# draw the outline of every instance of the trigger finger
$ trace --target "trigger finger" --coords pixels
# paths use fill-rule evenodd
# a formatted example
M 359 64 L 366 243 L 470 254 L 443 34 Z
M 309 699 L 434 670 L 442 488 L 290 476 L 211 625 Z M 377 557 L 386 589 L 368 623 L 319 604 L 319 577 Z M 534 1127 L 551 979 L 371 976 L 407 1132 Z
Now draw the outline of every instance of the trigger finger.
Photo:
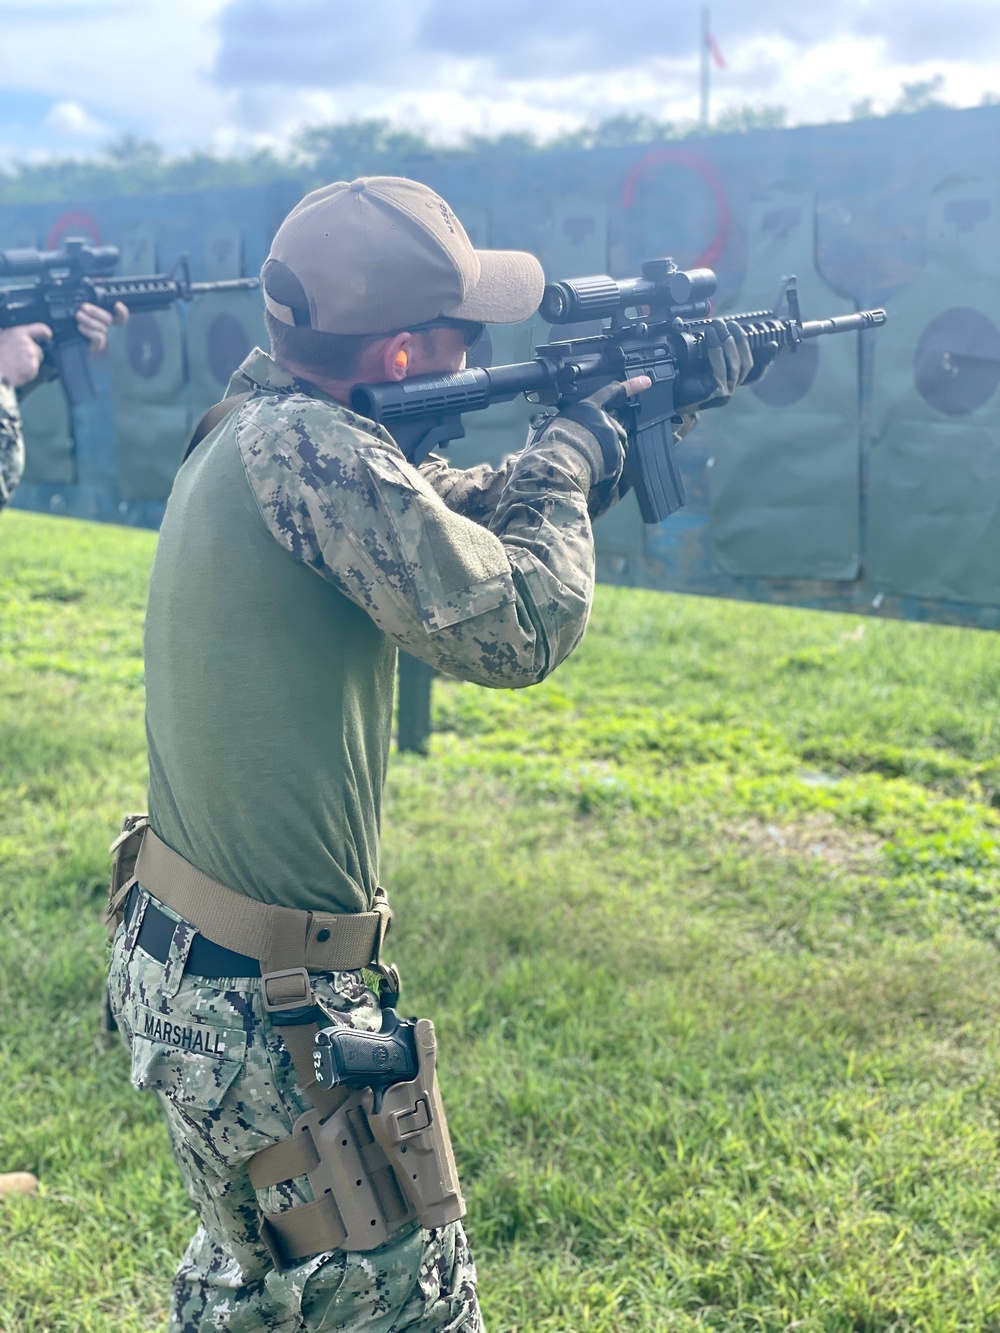
M 587 400 L 597 407 L 602 408 L 629 391 L 625 383 L 618 381 L 603 386 L 589 395 Z

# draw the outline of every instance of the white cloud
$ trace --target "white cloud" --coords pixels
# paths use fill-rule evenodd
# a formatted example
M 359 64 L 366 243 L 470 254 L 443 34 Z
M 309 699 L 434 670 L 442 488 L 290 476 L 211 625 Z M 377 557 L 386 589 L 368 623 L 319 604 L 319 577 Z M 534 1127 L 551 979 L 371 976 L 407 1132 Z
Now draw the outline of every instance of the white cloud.
M 619 25 L 610 30 L 606 0 L 494 0 L 489 24 L 472 0 L 386 0 L 377 20 L 371 8 L 326 0 L 227 0 L 215 18 L 220 38 L 213 67 L 215 80 L 231 94 L 230 116 L 250 133 L 282 143 L 302 124 L 380 116 L 452 143 L 468 132 L 528 130 L 543 138 L 611 115 L 637 113 L 677 122 L 694 122 L 699 110 L 698 9 L 682 0 L 636 0 L 629 14 L 642 38 L 630 44 Z M 1000 4 L 995 0 L 952 0 L 945 38 L 933 0 L 830 0 L 822 7 L 788 5 L 787 0 L 715 0 L 712 24 L 729 66 L 712 74 L 712 110 L 717 114 L 733 106 L 784 106 L 792 124 L 846 119 L 855 104 L 868 99 L 881 111 L 898 101 L 902 84 L 943 77 L 942 96 L 958 105 L 975 105 L 1000 79 L 989 53 L 1000 36 Z
M 143 137 L 154 137 L 174 152 L 208 144 L 230 115 L 230 101 L 212 82 L 208 74 L 218 40 L 213 21 L 222 0 L 94 0 L 90 4 L 81 2 L 51 6 L 42 2 L 19 8 L 16 23 L 4 26 L 5 97 L 8 101 L 20 87 L 27 94 L 48 93 L 54 101 L 76 102 L 85 108 L 99 101 L 101 115 L 119 132 L 128 131 Z
M 73 100 L 62 100 L 53 105 L 45 120 L 45 125 L 58 133 L 73 137 L 94 139 L 107 138 L 111 132 L 110 127 L 104 122 L 91 115 L 80 102 Z
M 492 23 L 480 22 L 486 0 L 367 0 L 33 0 L 0 0 L 5 16 L 5 89 L 0 96 L 0 134 L 27 153 L 37 146 L 24 135 L 25 116 L 9 104 L 18 91 L 42 101 L 33 124 L 45 122 L 54 150 L 69 137 L 87 151 L 92 143 L 125 131 L 156 139 L 174 154 L 197 147 L 232 152 L 268 146 L 282 148 L 304 125 L 380 116 L 448 143 L 472 133 L 531 130 L 543 138 L 610 115 L 630 112 L 690 123 L 698 116 L 698 7 L 689 0 L 636 0 L 632 29 L 623 10 L 610 27 L 606 0 L 493 0 Z M 785 105 L 793 124 L 843 118 L 865 97 L 884 111 L 898 98 L 900 85 L 943 75 L 943 97 L 962 105 L 976 105 L 984 91 L 1000 91 L 993 53 L 1000 38 L 1000 4 L 995 0 L 952 0 L 945 22 L 931 0 L 827 0 L 823 6 L 781 0 L 712 0 L 713 29 L 729 66 L 712 74 L 712 107 L 716 115 L 733 105 Z M 95 80 L 96 69 L 114 70 L 114 75 Z

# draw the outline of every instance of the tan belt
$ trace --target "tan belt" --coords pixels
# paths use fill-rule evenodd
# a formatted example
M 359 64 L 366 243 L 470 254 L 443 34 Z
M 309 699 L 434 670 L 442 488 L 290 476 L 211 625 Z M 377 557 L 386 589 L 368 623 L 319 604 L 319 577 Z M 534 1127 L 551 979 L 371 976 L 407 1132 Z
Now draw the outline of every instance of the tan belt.
M 351 914 L 331 914 L 265 904 L 235 891 L 201 872 L 169 847 L 147 826 L 144 831 L 131 882 L 137 881 L 166 906 L 191 923 L 207 939 L 223 947 L 259 960 L 263 973 L 303 967 L 312 971 L 351 970 L 377 964 L 391 915 L 383 890 L 377 890 L 373 911 Z
M 112 851 L 140 839 L 131 876 L 123 876 L 113 892 L 108 916 L 113 921 L 136 881 L 215 944 L 260 961 L 264 1006 L 279 1025 L 282 1010 L 297 1010 L 312 1003 L 312 989 L 305 971 L 353 970 L 377 964 L 392 914 L 383 890 L 377 890 L 372 912 L 352 914 L 330 914 L 264 904 L 231 889 L 198 870 L 159 839 L 142 816 L 130 816 Z M 327 1194 L 314 1202 L 274 1214 L 261 1214 L 261 1238 L 279 1267 L 317 1253 L 342 1248 L 349 1238 L 348 1226 Z M 343 1087 L 324 1089 L 317 1085 L 311 1056 L 318 1023 L 296 1021 L 279 1029 L 291 1055 L 303 1091 L 316 1109 L 316 1115 L 325 1119 L 345 1105 L 352 1094 Z M 259 1189 L 308 1173 L 319 1161 L 311 1135 L 301 1133 L 257 1152 L 247 1163 L 252 1184 Z M 374 1159 L 364 1166 L 382 1200 L 382 1210 L 396 1227 L 415 1215 L 401 1196 L 394 1202 L 384 1178 L 392 1175 L 382 1152 L 373 1141 L 369 1150 Z

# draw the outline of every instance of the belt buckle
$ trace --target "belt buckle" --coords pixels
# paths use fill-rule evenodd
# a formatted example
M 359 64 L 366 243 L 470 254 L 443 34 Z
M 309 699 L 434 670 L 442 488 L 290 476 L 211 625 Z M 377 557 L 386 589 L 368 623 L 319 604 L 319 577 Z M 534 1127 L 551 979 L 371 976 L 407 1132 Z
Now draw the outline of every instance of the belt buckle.
M 264 1010 L 275 1026 L 292 1025 L 303 1025 L 315 1020 L 316 1006 L 309 974 L 304 967 L 265 972 L 261 977 L 261 995 Z

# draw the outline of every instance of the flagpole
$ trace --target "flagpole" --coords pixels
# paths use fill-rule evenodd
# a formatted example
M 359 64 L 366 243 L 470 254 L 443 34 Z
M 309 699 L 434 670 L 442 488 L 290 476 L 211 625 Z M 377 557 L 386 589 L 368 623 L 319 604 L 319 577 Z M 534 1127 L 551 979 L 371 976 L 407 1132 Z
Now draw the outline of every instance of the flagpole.
M 710 86 L 709 53 L 710 13 L 708 6 L 701 6 L 700 72 L 700 132 L 707 135 L 709 127 L 709 108 Z

